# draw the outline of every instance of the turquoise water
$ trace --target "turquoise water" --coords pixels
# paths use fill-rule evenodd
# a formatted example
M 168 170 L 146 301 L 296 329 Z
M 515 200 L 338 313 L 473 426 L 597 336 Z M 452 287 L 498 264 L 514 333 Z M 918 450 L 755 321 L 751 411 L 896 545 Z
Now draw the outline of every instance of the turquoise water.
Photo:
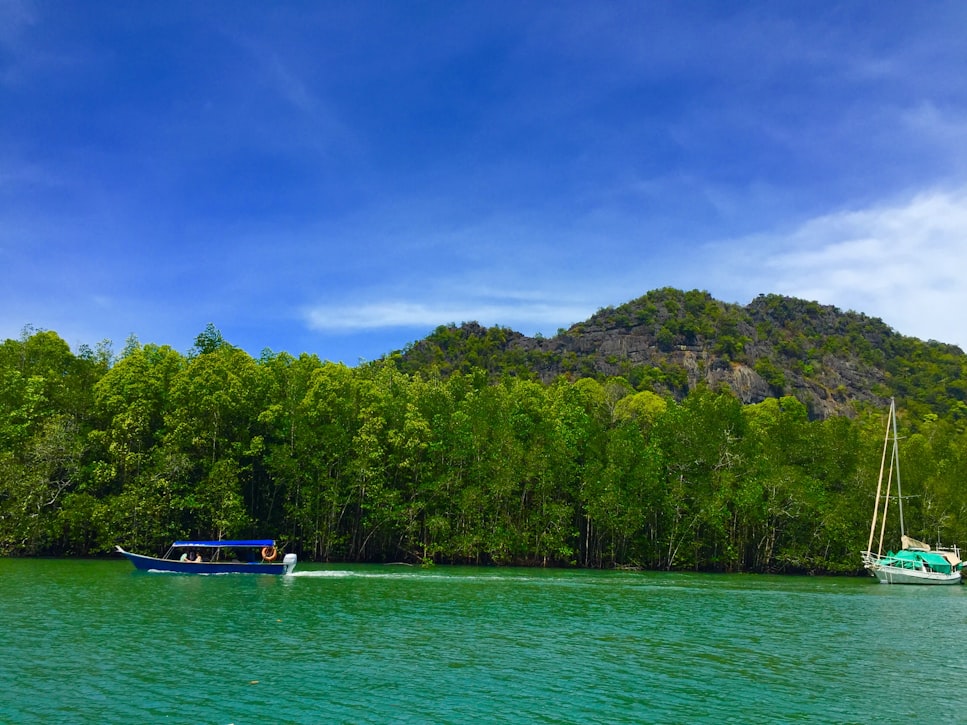
M 206 577 L 136 573 L 127 561 L 0 560 L 0 722 L 183 723 L 458 723 L 487 721 L 536 723 L 753 722 L 967 722 L 960 689 L 967 674 L 967 588 L 922 588 L 878 585 L 871 579 L 810 578 L 509 569 L 301 566 L 292 578 L 233 575 Z

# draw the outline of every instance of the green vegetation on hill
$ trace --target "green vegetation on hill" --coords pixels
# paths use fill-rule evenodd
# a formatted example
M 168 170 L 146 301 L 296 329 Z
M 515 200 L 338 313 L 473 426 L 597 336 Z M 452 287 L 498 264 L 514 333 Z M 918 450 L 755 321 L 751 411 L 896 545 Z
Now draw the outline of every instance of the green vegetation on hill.
M 0 553 L 11 555 L 87 555 L 108 553 L 116 543 L 138 552 L 161 552 L 172 539 L 273 535 L 307 560 L 505 563 L 737 571 L 855 571 L 866 540 L 885 422 L 884 398 L 894 393 L 901 403 L 906 524 L 911 533 L 926 540 L 967 541 L 967 430 L 964 413 L 964 355 L 955 347 L 904 338 L 876 320 L 797 300 L 766 295 L 745 308 L 717 302 L 704 293 L 658 290 L 542 341 L 500 328 L 445 327 L 401 353 L 353 369 L 312 356 L 265 353 L 257 360 L 226 342 L 211 325 L 188 354 L 131 339 L 115 360 L 106 345 L 73 353 L 55 332 L 33 331 L 0 344 Z
M 884 407 L 891 395 L 919 415 L 930 413 L 955 421 L 967 418 L 967 356 L 956 346 L 902 336 L 880 320 L 812 302 L 774 295 L 761 295 L 746 306 L 719 302 L 703 291 L 682 291 L 664 288 L 615 308 L 607 308 L 551 338 L 530 338 L 503 328 L 485 328 L 475 323 L 440 327 L 426 338 L 411 345 L 395 358 L 404 373 L 445 375 L 480 367 L 497 379 L 507 375 L 550 382 L 562 374 L 570 379 L 623 377 L 636 390 L 647 390 L 681 399 L 699 386 L 728 387 L 746 404 L 789 394 L 804 402 L 812 418 L 855 414 L 866 407 Z

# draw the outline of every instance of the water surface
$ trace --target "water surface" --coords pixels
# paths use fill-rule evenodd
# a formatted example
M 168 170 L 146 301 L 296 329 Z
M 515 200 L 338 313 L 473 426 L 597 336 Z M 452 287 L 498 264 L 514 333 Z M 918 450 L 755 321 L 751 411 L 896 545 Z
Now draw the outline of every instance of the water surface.
M 748 722 L 967 722 L 960 690 L 967 673 L 967 591 L 962 587 L 923 588 L 879 585 L 871 579 L 459 568 L 416 569 L 402 566 L 300 567 L 292 577 L 230 575 L 206 577 L 139 573 L 126 561 L 0 560 L 0 722 L 183 723 L 458 723 L 488 721 L 535 723 Z

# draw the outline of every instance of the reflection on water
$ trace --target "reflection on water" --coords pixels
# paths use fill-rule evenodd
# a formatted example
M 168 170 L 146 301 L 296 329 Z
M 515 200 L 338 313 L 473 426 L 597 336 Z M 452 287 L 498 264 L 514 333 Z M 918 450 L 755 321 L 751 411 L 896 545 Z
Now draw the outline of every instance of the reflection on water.
M 584 722 L 949 721 L 952 686 L 963 679 L 967 665 L 967 593 L 964 588 L 883 587 L 870 579 L 774 577 L 394 566 L 324 567 L 301 564 L 293 576 L 165 576 L 134 572 L 127 562 L 0 560 L 0 623 L 4 655 L 0 663 L 0 722 L 204 722 L 208 723 L 323 722 L 455 722 L 491 720 L 522 722 Z M 879 682 L 890 687 L 891 698 L 871 697 Z

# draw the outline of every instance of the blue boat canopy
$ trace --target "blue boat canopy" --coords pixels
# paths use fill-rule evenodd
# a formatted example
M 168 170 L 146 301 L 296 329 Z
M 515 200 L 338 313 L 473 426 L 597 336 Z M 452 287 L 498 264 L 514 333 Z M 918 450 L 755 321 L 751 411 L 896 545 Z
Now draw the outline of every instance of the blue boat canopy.
M 261 547 L 275 547 L 275 541 L 271 539 L 248 539 L 244 540 L 229 540 L 207 541 L 175 541 L 171 547 L 176 548 L 187 547 L 200 548 L 245 547 L 263 548 Z

